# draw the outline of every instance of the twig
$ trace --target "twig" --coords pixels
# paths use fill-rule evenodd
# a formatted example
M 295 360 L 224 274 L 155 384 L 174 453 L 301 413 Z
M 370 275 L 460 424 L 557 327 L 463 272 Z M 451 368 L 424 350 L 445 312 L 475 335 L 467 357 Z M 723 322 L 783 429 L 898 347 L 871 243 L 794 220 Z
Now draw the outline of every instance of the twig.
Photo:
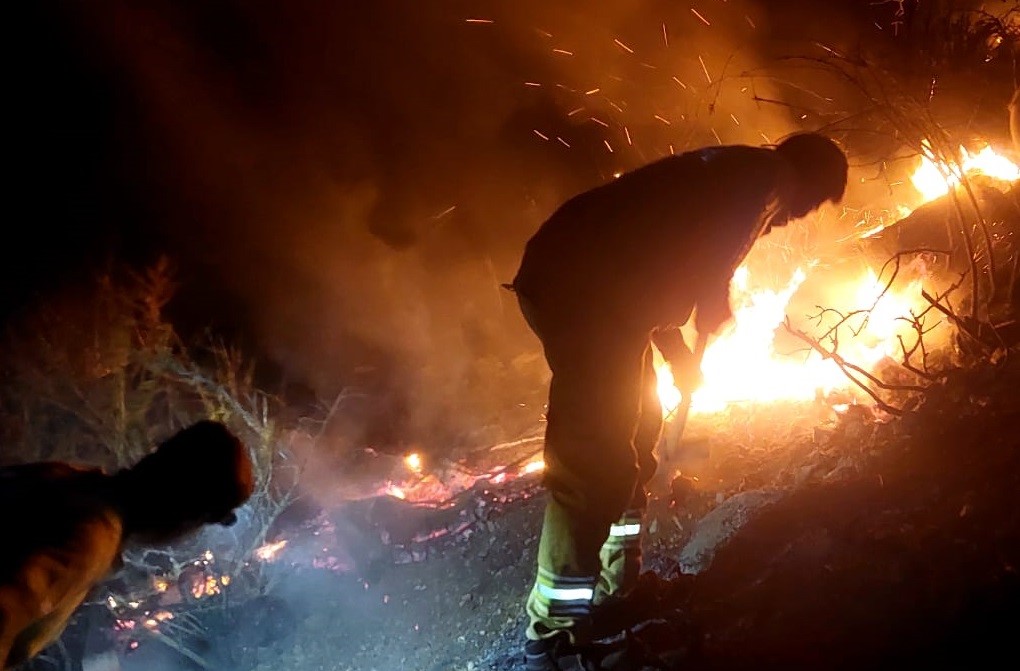
M 149 635 L 205 669 L 213 669 L 212 664 L 207 661 L 196 653 L 178 642 L 154 629 L 146 629 L 149 633 Z
M 891 385 L 882 381 L 861 367 L 847 361 L 835 351 L 828 350 L 818 341 L 802 331 L 793 328 L 787 318 L 784 323 L 788 332 L 802 340 L 825 359 L 832 360 L 848 378 L 872 398 L 878 407 L 890 414 L 899 416 L 903 414 L 902 410 L 887 403 L 879 396 L 877 392 L 856 377 L 852 372 L 862 375 L 878 387 L 889 390 L 906 390 L 923 392 L 926 388 L 913 385 Z
M 950 310 L 944 306 L 940 304 L 939 300 L 933 297 L 924 290 L 922 290 L 921 295 L 929 304 L 943 314 L 963 333 L 969 337 L 983 348 L 986 349 L 987 345 L 975 334 L 965 322 Z

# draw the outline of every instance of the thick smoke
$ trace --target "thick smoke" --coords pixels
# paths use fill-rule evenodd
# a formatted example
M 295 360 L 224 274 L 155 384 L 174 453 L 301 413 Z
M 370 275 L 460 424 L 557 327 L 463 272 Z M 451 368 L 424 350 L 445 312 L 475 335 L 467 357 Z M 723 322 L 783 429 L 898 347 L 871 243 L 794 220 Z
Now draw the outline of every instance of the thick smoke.
M 774 78 L 753 75 L 766 58 L 823 37 L 832 45 L 852 45 L 871 13 L 890 9 L 857 2 L 703 2 L 691 7 L 658 0 L 525 2 L 467 1 L 339 3 L 253 3 L 230 0 L 136 3 L 111 0 L 64 16 L 93 67 L 116 93 L 113 108 L 117 187 L 146 205 L 122 234 L 150 250 L 166 250 L 180 263 L 183 286 L 176 307 L 182 321 L 232 331 L 265 361 L 277 365 L 282 383 L 328 403 L 346 389 L 357 417 L 343 428 L 351 441 L 390 449 L 416 443 L 428 448 L 500 438 L 539 416 L 546 373 L 535 341 L 519 318 L 513 296 L 499 286 L 512 278 L 525 240 L 561 201 L 617 172 L 695 145 L 736 142 L 763 143 L 822 122 L 781 103 L 800 94 Z

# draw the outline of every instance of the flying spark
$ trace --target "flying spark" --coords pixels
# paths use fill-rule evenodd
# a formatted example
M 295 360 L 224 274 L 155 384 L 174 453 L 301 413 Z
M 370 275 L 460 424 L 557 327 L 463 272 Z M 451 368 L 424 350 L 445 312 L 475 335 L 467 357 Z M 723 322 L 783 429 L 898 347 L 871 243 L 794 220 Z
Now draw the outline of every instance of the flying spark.
M 712 84 L 712 79 L 710 75 L 707 67 L 701 55 L 699 53 L 698 58 L 699 62 L 701 65 L 704 73 L 709 84 Z
M 632 54 L 634 53 L 634 50 L 632 49 L 628 46 L 618 39 L 614 39 L 614 42 L 619 46 L 628 52 Z

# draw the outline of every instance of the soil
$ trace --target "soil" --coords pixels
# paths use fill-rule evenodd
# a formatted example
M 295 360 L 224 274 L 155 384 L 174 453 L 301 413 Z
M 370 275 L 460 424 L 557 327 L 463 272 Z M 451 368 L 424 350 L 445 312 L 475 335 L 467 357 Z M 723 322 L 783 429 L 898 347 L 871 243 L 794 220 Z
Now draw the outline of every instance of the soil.
M 662 466 L 654 482 L 645 543 L 646 568 L 671 582 L 664 608 L 644 630 L 648 644 L 671 654 L 675 669 L 861 669 L 1020 668 L 1016 639 L 1020 619 L 1020 357 L 1003 362 L 954 373 L 932 387 L 921 404 L 897 418 L 857 405 L 840 414 L 823 404 L 735 408 L 722 415 L 693 416 L 689 423 L 680 462 Z M 443 511 L 391 500 L 331 512 L 335 533 L 354 549 L 343 562 L 298 562 L 297 544 L 272 565 L 271 586 L 260 600 L 234 604 L 217 623 L 205 622 L 201 659 L 210 668 L 238 671 L 414 671 L 514 670 L 522 667 L 523 604 L 532 581 L 544 499 L 538 477 L 523 475 L 504 485 L 476 485 Z M 119 660 L 123 670 L 203 668 L 163 645 L 148 641 Z M 534 440 L 497 457 L 506 461 L 537 449 Z

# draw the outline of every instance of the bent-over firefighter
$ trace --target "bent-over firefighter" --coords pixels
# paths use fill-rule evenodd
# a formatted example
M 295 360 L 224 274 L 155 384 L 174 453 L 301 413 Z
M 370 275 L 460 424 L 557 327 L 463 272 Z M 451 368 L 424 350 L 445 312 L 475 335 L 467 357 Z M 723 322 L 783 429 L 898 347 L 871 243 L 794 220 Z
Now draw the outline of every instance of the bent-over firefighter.
M 527 601 L 526 666 L 529 671 L 602 669 L 591 641 L 592 625 L 611 604 L 625 603 L 639 582 L 646 488 L 657 467 L 656 449 L 663 423 L 661 406 L 655 392 L 652 342 L 671 365 L 685 395 L 698 385 L 698 365 L 678 329 L 692 318 L 699 335 L 715 333 L 731 319 L 728 283 L 758 237 L 843 196 L 847 182 L 848 162 L 842 148 L 820 133 L 798 133 L 767 147 L 737 145 L 702 148 L 658 160 L 566 201 L 527 242 L 519 269 L 511 285 L 527 323 L 540 340 L 551 372 L 544 451 L 547 500 L 538 553 L 536 580 Z

